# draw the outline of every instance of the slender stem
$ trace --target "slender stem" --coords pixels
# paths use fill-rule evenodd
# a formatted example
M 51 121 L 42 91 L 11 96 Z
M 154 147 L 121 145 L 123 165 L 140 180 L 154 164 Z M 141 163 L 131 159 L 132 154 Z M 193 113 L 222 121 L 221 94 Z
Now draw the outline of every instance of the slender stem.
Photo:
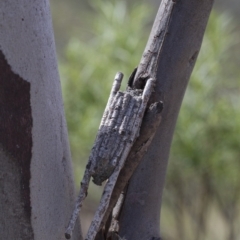
M 90 179 L 91 177 L 90 172 L 86 168 L 83 179 L 81 183 L 81 187 L 80 192 L 77 199 L 74 210 L 70 219 L 68 227 L 65 233 L 65 235 L 66 239 L 70 239 L 72 235 L 73 230 L 75 226 L 76 221 L 79 215 L 82 205 L 83 200 L 86 198 Z

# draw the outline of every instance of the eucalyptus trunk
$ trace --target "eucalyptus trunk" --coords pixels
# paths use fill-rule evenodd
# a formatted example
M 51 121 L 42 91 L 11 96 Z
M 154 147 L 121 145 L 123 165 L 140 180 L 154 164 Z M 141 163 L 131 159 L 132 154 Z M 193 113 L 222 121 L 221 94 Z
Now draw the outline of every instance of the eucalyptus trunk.
M 49 4 L 47 0 L 39 1 L 14 0 L 10 1 L 0 1 L 0 204 L 0 225 L 1 239 L 52 239 L 64 239 L 64 231 L 75 200 L 75 193 L 70 153 L 59 78 L 52 25 Z M 81 239 L 79 223 L 75 230 L 74 239 Z

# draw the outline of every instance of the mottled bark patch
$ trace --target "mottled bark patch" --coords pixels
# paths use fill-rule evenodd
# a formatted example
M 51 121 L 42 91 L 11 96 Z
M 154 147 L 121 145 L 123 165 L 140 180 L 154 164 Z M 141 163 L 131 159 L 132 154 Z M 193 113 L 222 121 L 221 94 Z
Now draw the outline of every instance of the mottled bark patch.
M 32 117 L 30 101 L 30 83 L 23 79 L 18 75 L 13 72 L 2 51 L 0 49 L 0 143 L 1 147 L 6 154 L 10 155 L 16 165 L 19 170 L 21 178 L 19 183 L 22 202 L 24 207 L 24 211 L 29 220 L 31 216 L 30 189 L 30 165 L 32 153 L 31 154 L 32 146 Z

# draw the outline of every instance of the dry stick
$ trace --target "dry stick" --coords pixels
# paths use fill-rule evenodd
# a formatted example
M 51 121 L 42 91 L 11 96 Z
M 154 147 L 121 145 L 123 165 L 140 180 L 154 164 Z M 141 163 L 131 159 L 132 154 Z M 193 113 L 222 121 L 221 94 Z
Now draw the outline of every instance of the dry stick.
M 81 189 L 76 202 L 75 208 L 71 216 L 68 227 L 65 233 L 65 235 L 66 239 L 70 239 L 77 219 L 79 215 L 80 209 L 81 209 L 83 200 L 86 198 L 87 194 L 87 188 L 89 184 L 90 178 L 91 180 L 91 176 L 89 172 L 90 171 L 85 171 L 84 176 L 84 178 L 81 183 L 82 184 L 80 185 L 85 187 L 81 187 Z
M 114 188 L 108 208 L 104 217 L 101 225 L 101 229 L 102 229 L 111 213 L 121 193 L 131 177 L 133 173 L 143 157 L 149 146 L 151 142 L 160 123 L 161 115 L 161 104 L 155 103 L 157 106 L 149 108 L 143 119 L 141 128 L 140 135 L 133 146 L 123 168 L 120 173 L 116 184 Z M 135 76 L 133 84 L 133 88 L 137 89 L 142 87 L 144 83 L 144 77 L 151 76 L 156 79 L 157 72 L 157 68 L 158 60 L 165 37 L 168 30 L 169 23 L 172 12 L 173 11 L 174 1 L 168 0 L 163 0 L 160 5 L 159 10 L 155 19 L 149 39 L 143 54 Z

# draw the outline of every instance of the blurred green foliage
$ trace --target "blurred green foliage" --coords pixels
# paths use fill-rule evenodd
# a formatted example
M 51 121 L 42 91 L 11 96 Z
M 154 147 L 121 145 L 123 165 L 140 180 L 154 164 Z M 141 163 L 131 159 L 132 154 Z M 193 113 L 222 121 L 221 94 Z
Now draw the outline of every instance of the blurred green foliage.
M 240 130 L 240 80 L 235 78 L 240 71 L 234 64 L 231 58 L 231 47 L 234 43 L 234 37 L 232 33 L 232 23 L 227 15 L 220 15 L 213 11 L 210 19 L 200 54 L 188 87 L 179 116 L 172 147 L 164 197 L 162 220 L 162 230 L 167 239 L 227 239 L 231 240 L 238 239 L 236 223 L 239 222 L 240 174 L 238 173 L 240 168 L 240 140 L 239 136 Z M 124 1 L 108 1 L 98 0 L 90 2 L 94 11 L 91 28 L 94 33 L 87 41 L 82 41 L 75 37 L 71 39 L 67 47 L 65 57 L 60 67 L 65 108 L 72 154 L 75 166 L 76 180 L 79 182 L 82 175 L 83 167 L 87 160 L 89 152 L 95 137 L 98 127 L 109 93 L 115 73 L 120 70 L 126 74 L 125 81 L 139 61 L 147 40 L 153 18 L 151 14 L 153 10 L 145 4 L 140 3 L 129 5 Z M 213 228 L 210 221 L 215 221 L 216 216 L 223 219 L 225 230 L 218 238 L 218 227 L 210 232 L 209 227 Z M 166 222 L 168 218 L 167 214 L 174 216 L 169 220 L 172 227 Z

